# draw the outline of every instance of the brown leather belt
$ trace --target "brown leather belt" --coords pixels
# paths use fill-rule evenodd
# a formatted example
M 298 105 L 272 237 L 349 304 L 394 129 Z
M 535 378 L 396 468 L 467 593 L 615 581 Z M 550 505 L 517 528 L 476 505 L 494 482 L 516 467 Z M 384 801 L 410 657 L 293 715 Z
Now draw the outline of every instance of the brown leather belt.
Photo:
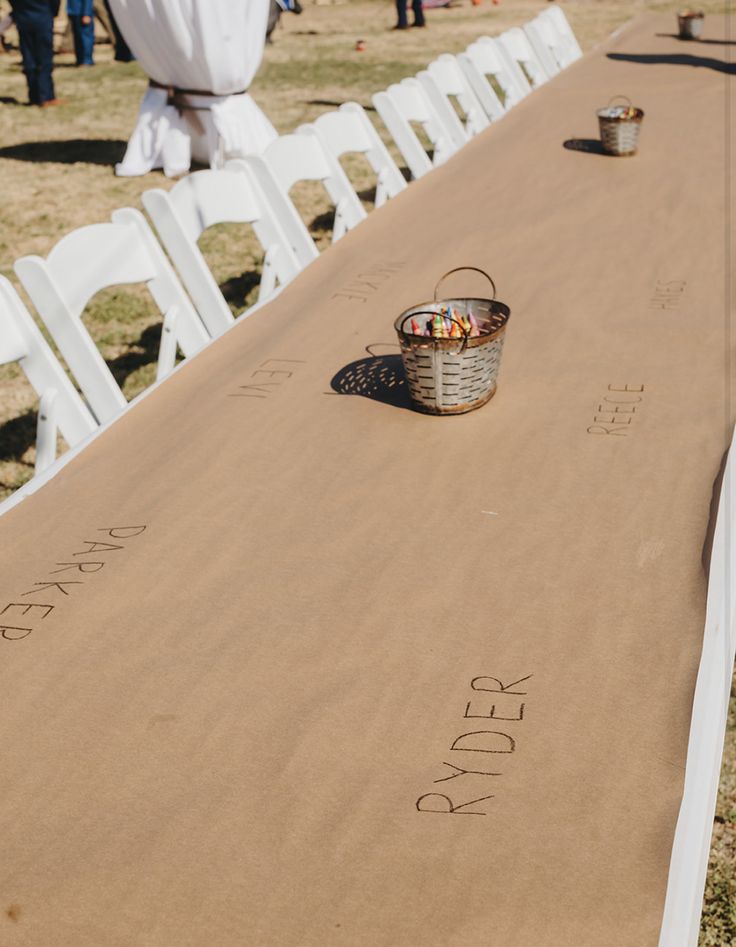
M 177 97 L 183 95 L 195 95 L 204 97 L 219 98 L 225 97 L 223 94 L 215 93 L 208 90 L 188 89 L 163 84 L 149 78 L 149 87 L 167 91 L 167 104 L 175 107 L 180 110 L 191 110 L 195 111 L 200 110 L 208 110 L 207 106 L 194 106 L 187 103 L 182 103 Z M 248 87 L 225 95 L 242 95 L 248 92 Z

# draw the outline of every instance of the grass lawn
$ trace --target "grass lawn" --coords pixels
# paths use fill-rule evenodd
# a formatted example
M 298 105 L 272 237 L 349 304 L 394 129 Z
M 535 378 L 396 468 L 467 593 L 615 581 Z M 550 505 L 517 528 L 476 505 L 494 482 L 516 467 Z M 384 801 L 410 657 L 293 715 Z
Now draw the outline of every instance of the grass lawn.
M 68 101 L 63 107 L 43 110 L 25 107 L 26 89 L 17 48 L 0 56 L 0 168 L 4 196 L 0 206 L 0 271 L 21 290 L 12 268 L 16 258 L 29 254 L 45 255 L 66 232 L 86 224 L 108 220 L 112 211 L 125 205 L 142 209 L 141 192 L 152 187 L 170 188 L 174 183 L 157 171 L 142 178 L 116 179 L 112 165 L 121 158 L 147 81 L 137 64 L 114 64 L 109 45 L 96 48 L 97 65 L 91 69 L 75 69 L 71 55 L 57 55 L 55 75 L 57 94 Z M 371 94 L 419 70 L 441 52 L 461 52 L 474 38 L 525 22 L 546 6 L 545 0 L 503 0 L 498 6 L 484 0 L 477 6 L 458 0 L 453 8 L 428 11 L 428 29 L 390 32 L 396 15 L 390 0 L 346 0 L 332 3 L 304 1 L 303 16 L 284 15 L 251 91 L 280 132 L 287 132 L 348 100 L 371 108 Z M 144 291 L 120 287 L 99 293 L 85 310 L 84 321 L 126 395 L 131 398 L 154 380 L 160 321 Z M 736 946 L 736 703 L 732 709 L 715 824 L 700 943 L 702 947 Z M 35 453 L 36 396 L 18 368 L 0 366 L 0 500 L 32 476 Z M 254 299 L 260 264 L 259 246 L 247 227 L 227 226 L 212 229 L 202 237 L 201 247 L 234 312 L 239 312 Z M 563 0 L 563 6 L 585 51 L 633 16 L 649 9 L 674 11 L 683 5 L 679 2 L 636 0 Z M 317 188 L 301 184 L 294 195 L 319 244 L 329 243 L 327 207 Z M 367 205 L 371 202 L 370 179 L 359 160 L 345 164 Z M 729 5 L 721 0 L 702 0 L 697 7 L 707 12 L 725 12 Z M 363 53 L 354 50 L 357 38 L 366 41 Z M 8 5 L 0 0 L 0 14 Z

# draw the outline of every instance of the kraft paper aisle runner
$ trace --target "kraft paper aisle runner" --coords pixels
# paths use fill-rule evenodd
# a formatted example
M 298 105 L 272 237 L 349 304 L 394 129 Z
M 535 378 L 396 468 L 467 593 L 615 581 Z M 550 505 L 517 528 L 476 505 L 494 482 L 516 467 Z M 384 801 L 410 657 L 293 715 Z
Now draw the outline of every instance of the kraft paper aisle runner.
M 727 322 L 724 296 L 725 48 L 717 43 L 678 45 L 670 17 L 645 18 L 529 98 L 444 167 L 419 181 L 331 249 L 266 309 L 238 326 L 102 435 L 47 486 L 2 518 L 2 744 L 0 941 L 8 947 L 194 947 L 239 945 L 488 945 L 508 947 L 643 947 L 657 942 L 682 782 L 693 688 L 702 641 L 711 499 L 732 426 L 724 411 Z M 436 277 L 463 263 L 488 269 L 512 310 L 498 394 L 487 407 L 459 418 L 424 417 L 408 410 L 404 387 L 390 385 L 398 357 L 391 323 L 401 310 L 430 296 Z M 621 160 L 562 147 L 565 140 L 597 137 L 595 110 L 620 92 L 646 112 L 639 156 Z M 482 291 L 472 274 L 447 288 L 458 294 Z M 723 38 L 724 19 L 706 18 L 706 39 Z

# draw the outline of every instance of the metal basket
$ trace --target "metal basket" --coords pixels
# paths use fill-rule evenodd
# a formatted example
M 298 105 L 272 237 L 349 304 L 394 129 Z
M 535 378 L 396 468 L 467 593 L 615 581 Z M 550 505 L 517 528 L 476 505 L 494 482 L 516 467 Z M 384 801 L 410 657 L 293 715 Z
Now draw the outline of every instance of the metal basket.
M 510 316 L 509 306 L 495 300 L 496 288 L 491 276 L 476 267 L 461 267 L 448 271 L 436 284 L 433 302 L 420 304 L 405 311 L 395 322 L 407 381 L 414 408 L 420 412 L 439 415 L 463 414 L 482 406 L 495 395 L 506 326 Z M 472 311 L 481 334 L 473 338 L 457 320 L 451 319 L 462 329 L 462 338 L 435 338 L 404 331 L 406 323 L 414 316 L 436 316 L 444 306 L 451 306 L 466 318 Z M 469 270 L 479 272 L 490 281 L 494 298 L 456 298 L 437 300 L 440 284 L 452 273 Z
M 607 154 L 618 156 L 630 156 L 636 154 L 640 128 L 644 113 L 641 109 L 635 108 L 633 117 L 613 116 L 608 114 L 612 109 L 613 103 L 620 99 L 626 103 L 628 110 L 632 108 L 630 100 L 624 96 L 614 96 L 608 103 L 606 107 L 597 112 L 599 122 L 602 147 Z
M 687 40 L 695 40 L 699 39 L 702 33 L 704 24 L 704 12 L 685 11 L 677 14 L 678 20 L 679 38 Z

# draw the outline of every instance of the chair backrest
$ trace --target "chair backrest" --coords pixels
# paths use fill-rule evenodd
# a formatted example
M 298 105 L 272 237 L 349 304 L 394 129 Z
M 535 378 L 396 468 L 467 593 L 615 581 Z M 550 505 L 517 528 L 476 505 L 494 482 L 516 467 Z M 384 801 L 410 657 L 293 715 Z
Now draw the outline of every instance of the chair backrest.
M 264 302 L 273 294 L 277 282 L 284 284 L 290 281 L 301 268 L 266 199 L 248 173 L 239 173 L 232 169 L 200 170 L 183 178 L 170 190 L 155 189 L 144 192 L 142 200 L 162 242 L 206 325 L 225 328 L 234 321 L 230 309 L 196 242 L 202 233 L 213 225 L 226 223 L 246 223 L 251 225 L 264 251 L 264 258 L 259 293 L 259 302 Z
M 278 219 L 298 258 L 302 260 L 304 234 L 309 235 L 289 195 L 289 191 L 299 181 L 316 181 L 321 183 L 335 206 L 335 215 L 333 223 L 333 242 L 364 219 L 367 214 L 338 160 L 327 152 L 315 134 L 290 134 L 281 136 L 269 144 L 259 156 L 248 156 L 242 159 L 252 171 L 256 180 L 264 192 L 268 201 L 277 213 Z M 302 224 L 303 233 L 296 223 L 296 219 Z
M 381 206 L 387 199 L 395 196 L 406 187 L 406 182 L 376 130 L 362 107 L 357 103 L 349 102 L 341 105 L 339 109 L 319 116 L 312 124 L 301 126 L 299 132 L 310 130 L 317 134 L 326 150 L 336 159 L 348 153 L 359 153 L 364 155 L 377 177 L 375 207 Z
M 6 277 L 0 276 L 0 365 L 17 361 L 43 404 L 52 404 L 56 423 L 53 427 L 48 461 L 52 461 L 55 455 L 55 430 L 57 425 L 69 446 L 75 446 L 97 428 L 97 422 L 74 387 L 23 303 Z M 37 471 L 48 464 L 37 461 Z M 40 455 L 39 437 L 37 441 L 37 450 Z
M 458 147 L 454 142 L 419 81 L 415 78 L 406 78 L 399 83 L 393 84 L 386 90 L 373 95 L 371 100 L 405 160 L 413 177 L 418 178 L 445 161 Z M 411 125 L 412 121 L 421 125 L 433 147 L 433 156 L 431 160 Z
M 568 53 L 569 61 L 565 64 L 568 65 L 582 56 L 582 50 L 562 8 L 555 4 L 546 8 L 539 16 L 551 20 L 560 35 L 565 39 L 568 49 Z
M 524 73 L 533 89 L 545 83 L 549 77 L 530 44 L 523 30 L 517 26 L 503 32 L 497 39 L 498 42 L 515 64 L 518 69 Z
M 523 72 L 496 41 L 489 37 L 483 37 L 468 46 L 464 53 L 459 54 L 458 60 L 470 84 L 490 118 L 494 120 L 500 117 L 513 106 L 530 93 L 531 88 Z M 494 81 L 503 95 L 503 101 L 499 97 L 488 77 Z
M 428 96 L 435 106 L 439 114 L 443 115 L 445 111 L 452 118 L 452 123 L 448 127 L 448 132 L 459 124 L 464 132 L 464 141 L 477 134 L 489 126 L 489 118 L 464 74 L 456 57 L 449 54 L 443 54 L 429 64 L 425 71 L 420 72 L 417 76 Z M 460 121 L 451 100 L 456 99 L 465 116 L 464 124 Z M 464 143 L 463 139 L 458 139 L 459 148 Z
M 538 16 L 535 19 L 525 24 L 523 29 L 532 48 L 547 74 L 551 77 L 557 74 L 567 65 L 566 58 L 566 47 L 559 34 L 553 22 L 549 19 Z
M 124 283 L 146 283 L 166 322 L 175 316 L 176 338 L 185 356 L 192 355 L 209 341 L 208 334 L 141 213 L 131 207 L 114 212 L 111 223 L 88 225 L 67 235 L 56 245 L 46 259 L 36 256 L 24 257 L 15 262 L 15 270 L 99 421 L 106 421 L 113 417 L 127 404 L 126 400 L 81 320 L 81 314 L 91 297 L 103 288 Z

